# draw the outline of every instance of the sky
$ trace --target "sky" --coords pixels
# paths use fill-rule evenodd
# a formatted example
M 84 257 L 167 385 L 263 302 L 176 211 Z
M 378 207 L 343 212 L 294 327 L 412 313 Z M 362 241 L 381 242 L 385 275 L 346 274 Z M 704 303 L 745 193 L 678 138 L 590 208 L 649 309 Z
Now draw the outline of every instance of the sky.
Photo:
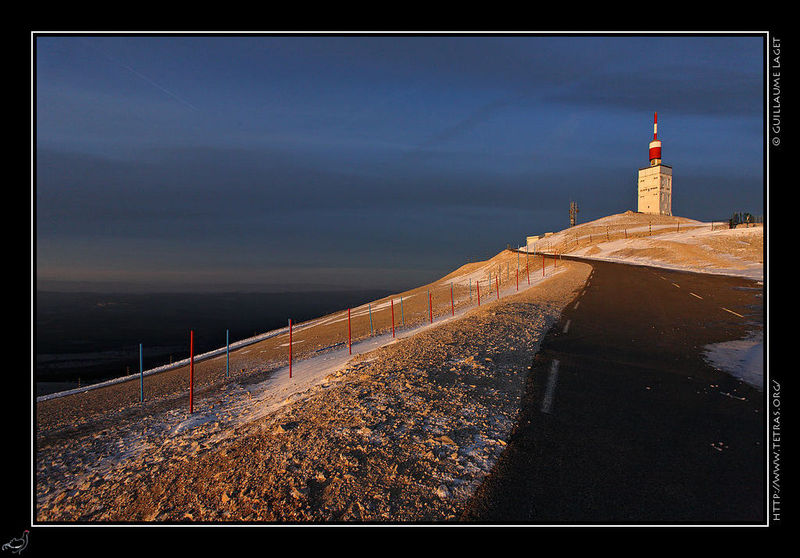
M 526 236 L 568 228 L 570 200 L 578 203 L 580 223 L 636 208 L 637 169 L 647 166 L 654 111 L 658 111 L 664 163 L 673 167 L 673 215 L 706 221 L 727 219 L 736 211 L 764 214 L 764 63 L 763 36 L 471 35 L 155 35 L 68 35 L 34 37 L 34 262 L 38 287 L 52 289 L 168 291 L 340 288 L 406 289 L 434 280 L 465 263 L 489 258 L 506 247 L 524 245 Z

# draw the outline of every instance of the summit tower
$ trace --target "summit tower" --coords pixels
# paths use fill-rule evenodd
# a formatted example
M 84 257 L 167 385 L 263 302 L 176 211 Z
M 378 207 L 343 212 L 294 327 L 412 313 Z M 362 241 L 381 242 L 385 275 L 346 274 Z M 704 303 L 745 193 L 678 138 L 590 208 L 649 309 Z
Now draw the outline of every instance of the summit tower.
M 654 116 L 653 140 L 649 143 L 649 152 L 650 166 L 638 169 L 638 212 L 651 214 L 672 215 L 671 206 L 672 182 L 672 167 L 662 164 L 661 143 L 657 136 L 657 111 Z

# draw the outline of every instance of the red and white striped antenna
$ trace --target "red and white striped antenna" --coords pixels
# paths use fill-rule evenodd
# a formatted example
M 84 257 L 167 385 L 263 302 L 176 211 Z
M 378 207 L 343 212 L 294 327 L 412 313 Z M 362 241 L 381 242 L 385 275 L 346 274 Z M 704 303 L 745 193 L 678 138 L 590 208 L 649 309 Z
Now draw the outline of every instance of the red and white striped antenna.
M 661 141 L 657 139 L 657 112 L 654 112 L 654 116 L 653 139 L 649 145 L 649 157 L 651 166 L 653 166 L 661 164 Z
M 654 122 L 653 135 L 653 139 L 654 141 L 657 140 L 657 112 L 654 112 Z

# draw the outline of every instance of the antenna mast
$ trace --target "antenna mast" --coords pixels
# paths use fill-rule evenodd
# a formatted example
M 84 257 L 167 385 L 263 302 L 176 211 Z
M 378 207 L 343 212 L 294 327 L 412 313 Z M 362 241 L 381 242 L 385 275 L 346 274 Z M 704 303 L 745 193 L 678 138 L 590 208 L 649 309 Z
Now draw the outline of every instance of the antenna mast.
M 570 227 L 575 226 L 577 217 L 577 213 L 579 212 L 577 203 L 572 201 L 571 200 L 569 209 L 570 221 Z

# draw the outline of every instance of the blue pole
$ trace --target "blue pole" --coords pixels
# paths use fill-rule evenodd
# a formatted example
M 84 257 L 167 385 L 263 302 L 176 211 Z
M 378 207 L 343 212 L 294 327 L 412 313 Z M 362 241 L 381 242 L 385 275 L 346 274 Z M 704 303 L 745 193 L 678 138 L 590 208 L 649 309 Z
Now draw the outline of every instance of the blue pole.
M 139 347 L 139 353 L 140 375 L 140 402 L 143 402 L 143 354 L 142 345 L 140 342 Z
M 368 306 L 369 310 L 370 326 L 371 332 L 371 336 L 374 332 L 373 327 L 373 325 L 371 310 L 371 302 Z
M 226 329 L 226 377 L 229 377 L 229 331 L 230 330 Z

